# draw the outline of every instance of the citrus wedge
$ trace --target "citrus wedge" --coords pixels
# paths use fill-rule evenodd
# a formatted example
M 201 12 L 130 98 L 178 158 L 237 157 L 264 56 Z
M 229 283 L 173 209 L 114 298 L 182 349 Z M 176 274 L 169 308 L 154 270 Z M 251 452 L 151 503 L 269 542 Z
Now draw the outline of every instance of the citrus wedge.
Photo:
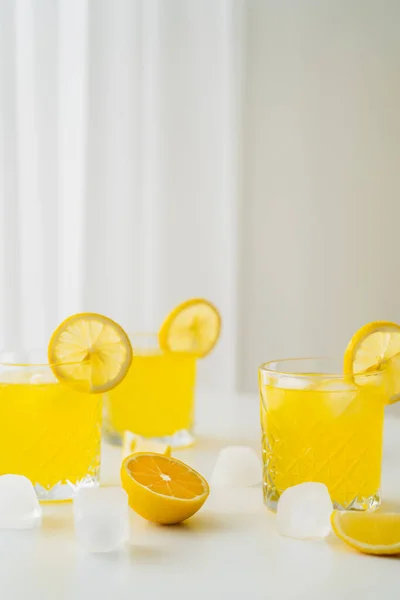
M 108 391 L 120 383 L 128 371 L 132 358 L 132 348 L 128 337 L 122 328 L 116 323 L 107 317 L 94 313 L 80 313 L 72 316 L 63 321 L 54 332 L 50 340 L 48 350 L 48 359 L 54 373 L 58 379 L 78 388 L 94 393 L 100 393 Z
M 400 398 L 400 325 L 391 322 L 383 321 L 377 321 L 365 325 L 354 334 L 347 347 L 344 356 L 344 375 L 351 376 L 362 373 L 368 373 L 382 371 L 387 385 L 391 404 Z
M 332 528 L 336 535 L 343 541 L 350 546 L 364 553 L 380 555 L 387 555 L 400 554 L 400 514 L 394 513 L 387 513 L 349 512 L 333 511 L 331 518 Z
M 129 431 L 125 431 L 123 435 L 122 456 L 123 459 L 133 453 L 144 453 L 148 452 L 166 455 L 167 456 L 171 456 L 171 446 L 160 442 L 145 439 L 135 435 Z
M 130 507 L 141 516 L 149 521 L 160 524 L 174 524 L 179 523 L 193 516 L 203 505 L 209 494 L 209 487 L 207 482 L 200 474 L 184 463 L 174 458 L 154 453 L 136 453 L 124 459 L 121 468 L 121 476 L 122 486 L 127 493 Z
M 191 353 L 199 357 L 203 357 L 210 353 L 219 338 L 221 326 L 221 317 L 216 307 L 211 303 L 203 299 L 191 299 L 181 304 L 174 309 L 163 323 L 159 333 L 159 343 L 162 350 L 166 351 Z

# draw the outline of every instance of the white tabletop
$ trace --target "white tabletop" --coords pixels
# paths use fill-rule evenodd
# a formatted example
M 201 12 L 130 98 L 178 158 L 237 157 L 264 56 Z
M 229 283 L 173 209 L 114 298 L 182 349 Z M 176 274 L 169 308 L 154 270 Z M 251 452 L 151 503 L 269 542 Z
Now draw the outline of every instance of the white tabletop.
M 0 600 L 100 600 L 105 599 L 126 600 L 236 599 L 262 600 L 270 598 L 363 600 L 394 597 L 398 594 L 399 566 L 397 559 L 364 556 L 346 547 L 332 536 L 328 541 L 306 542 L 280 537 L 275 530 L 275 516 L 263 506 L 261 489 L 248 489 L 235 492 L 227 492 L 211 497 L 200 513 L 181 526 L 165 527 L 151 525 L 132 513 L 131 518 L 131 540 L 125 549 L 112 554 L 86 554 L 75 542 L 71 504 L 45 506 L 41 530 L 0 532 Z M 209 477 L 218 449 L 228 444 L 243 443 L 257 448 L 259 444 L 258 399 L 254 397 L 213 395 L 199 397 L 199 441 L 195 447 L 175 454 Z M 400 497 L 399 467 L 400 461 L 400 419 L 386 416 L 383 492 L 388 507 L 393 509 Z M 120 450 L 108 447 L 104 451 L 103 481 L 107 484 L 117 483 Z

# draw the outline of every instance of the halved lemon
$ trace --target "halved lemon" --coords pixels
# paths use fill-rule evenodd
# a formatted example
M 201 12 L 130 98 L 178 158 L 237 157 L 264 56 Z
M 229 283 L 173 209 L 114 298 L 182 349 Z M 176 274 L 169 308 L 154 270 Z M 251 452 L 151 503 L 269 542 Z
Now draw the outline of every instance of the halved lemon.
M 50 340 L 48 348 L 48 358 L 52 369 L 57 378 L 81 389 L 95 393 L 100 393 L 108 391 L 120 383 L 128 371 L 132 358 L 132 348 L 128 336 L 120 326 L 112 320 L 102 315 L 94 313 L 79 313 L 64 320 L 54 332 Z
M 386 513 L 350 512 L 333 511 L 331 518 L 332 527 L 337 536 L 348 545 L 364 553 L 380 555 L 387 555 L 400 554 L 400 514 L 394 513 Z
M 134 453 L 144 453 L 148 452 L 166 455 L 167 456 L 171 456 L 171 446 L 160 442 L 145 439 L 135 435 L 129 431 L 125 431 L 123 435 L 122 456 L 123 459 L 128 456 Z
M 344 374 L 350 376 L 358 374 L 379 371 L 383 371 L 385 379 L 391 399 L 390 402 L 398 401 L 400 392 L 400 325 L 386 321 L 377 321 L 365 325 L 354 334 L 347 347 L 344 356 Z
M 127 493 L 130 507 L 141 516 L 149 521 L 160 524 L 174 524 L 179 523 L 193 516 L 203 505 L 209 494 L 209 487 L 207 482 L 200 474 L 184 463 L 174 458 L 154 453 L 136 453 L 124 459 L 121 468 L 121 476 L 122 486 Z
M 210 353 L 214 347 L 219 337 L 221 328 L 221 317 L 216 307 L 208 301 L 203 299 L 191 299 L 181 304 L 174 309 L 163 323 L 159 333 L 159 343 L 161 348 L 165 351 L 180 352 L 191 353 L 199 357 L 203 357 Z

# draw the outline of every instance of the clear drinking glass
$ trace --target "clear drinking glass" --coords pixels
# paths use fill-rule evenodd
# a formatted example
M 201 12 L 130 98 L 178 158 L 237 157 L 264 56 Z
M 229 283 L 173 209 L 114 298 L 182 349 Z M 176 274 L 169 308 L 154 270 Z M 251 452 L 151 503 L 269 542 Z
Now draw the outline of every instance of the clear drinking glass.
M 10 473 L 23 475 L 30 479 L 41 501 L 67 500 L 72 498 L 76 490 L 81 486 L 93 486 L 99 482 L 102 400 L 101 395 L 78 391 L 58 380 L 54 375 L 49 364 L 39 361 L 37 352 L 29 353 L 9 353 L 0 353 L 0 474 Z
M 189 353 L 163 352 L 159 347 L 157 334 L 131 334 L 130 339 L 133 349 L 133 357 L 130 369 L 125 379 L 117 387 L 106 394 L 105 427 L 106 436 L 111 442 L 120 443 L 123 432 L 128 431 L 134 434 L 166 443 L 174 447 L 186 446 L 193 442 L 192 431 L 194 415 L 194 406 L 196 371 L 196 357 Z
M 309 359 L 292 359 L 268 362 L 260 366 L 259 377 L 261 404 L 262 448 L 264 471 L 263 483 L 265 504 L 274 511 L 281 494 L 287 487 L 311 481 L 324 483 L 328 488 L 335 507 L 339 509 L 372 510 L 380 505 L 380 490 L 384 407 L 388 400 L 387 390 L 381 371 L 365 373 L 350 379 L 340 374 L 342 367 L 341 362 L 328 359 L 313 358 Z

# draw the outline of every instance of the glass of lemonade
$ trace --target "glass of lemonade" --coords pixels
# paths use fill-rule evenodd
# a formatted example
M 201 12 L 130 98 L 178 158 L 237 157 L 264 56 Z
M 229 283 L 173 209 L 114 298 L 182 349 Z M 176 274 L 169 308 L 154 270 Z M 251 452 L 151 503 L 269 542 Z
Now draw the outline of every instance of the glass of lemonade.
M 194 404 L 196 373 L 196 356 L 190 353 L 164 351 L 160 349 L 157 334 L 134 334 L 129 336 L 133 349 L 132 363 L 125 379 L 120 385 L 106 394 L 105 427 L 106 436 L 112 442 L 120 443 L 123 432 L 128 431 L 134 434 L 166 443 L 174 447 L 188 446 L 193 442 L 192 431 L 194 416 Z
M 328 487 L 335 509 L 371 510 L 380 505 L 380 492 L 384 407 L 388 400 L 387 388 L 384 382 L 381 371 L 370 371 L 349 379 L 340 374 L 342 367 L 341 361 L 326 359 L 290 359 L 265 363 L 260 367 L 259 376 L 261 403 L 262 447 L 264 471 L 263 484 L 265 502 L 268 508 L 275 510 L 281 493 L 287 488 L 301 483 L 314 481 L 323 483 Z
M 23 475 L 30 479 L 34 486 L 39 499 L 43 501 L 66 500 L 71 499 L 78 487 L 84 485 L 96 485 L 99 480 L 102 395 L 79 391 L 60 381 L 55 377 L 49 364 L 35 360 L 38 353 L 2 353 L 0 357 L 0 474 L 10 473 Z

